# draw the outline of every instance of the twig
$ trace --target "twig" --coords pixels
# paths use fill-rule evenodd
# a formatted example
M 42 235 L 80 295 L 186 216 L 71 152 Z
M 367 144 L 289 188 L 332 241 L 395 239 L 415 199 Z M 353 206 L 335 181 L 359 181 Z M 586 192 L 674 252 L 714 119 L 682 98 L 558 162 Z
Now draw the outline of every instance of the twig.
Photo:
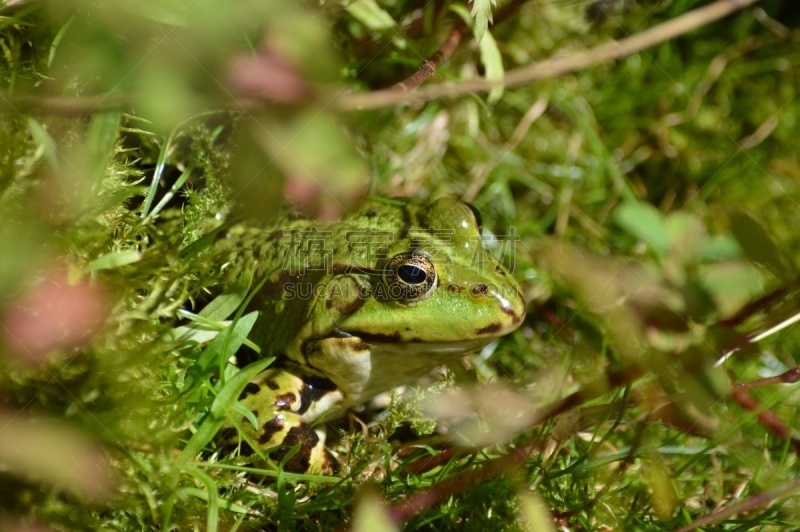
M 602 63 L 617 60 L 692 31 L 758 2 L 760 0 L 718 0 L 713 3 L 694 10 L 654 27 L 621 40 L 604 44 L 589 50 L 562 57 L 556 57 L 508 71 L 503 80 L 495 81 L 482 79 L 470 80 L 452 84 L 440 84 L 422 88 L 412 93 L 400 92 L 392 89 L 361 93 L 344 94 L 338 98 L 339 107 L 345 110 L 366 110 L 395 105 L 407 102 L 419 102 L 486 91 L 499 86 L 512 87 L 530 83 L 537 80 L 558 76 Z
M 736 384 L 734 389 L 739 389 L 746 390 L 774 384 L 791 384 L 800 381 L 800 366 L 791 369 L 779 375 L 747 382 Z
M 737 515 L 751 511 L 771 503 L 780 498 L 794 491 L 800 489 L 800 479 L 796 479 L 785 484 L 750 497 L 741 502 L 719 510 L 713 513 L 701 518 L 686 526 L 676 530 L 673 532 L 689 532 L 724 520 Z
M 781 439 L 788 440 L 792 445 L 796 454 L 800 454 L 800 441 L 782 421 L 774 414 L 769 410 L 764 410 L 758 413 L 757 418 L 762 425 Z M 745 409 L 751 411 L 758 411 L 760 408 L 760 403 L 756 400 L 744 389 L 740 389 L 734 388 L 730 396 Z
M 500 470 L 517 465 L 525 461 L 537 444 L 535 442 L 516 449 L 508 454 L 490 461 L 475 470 L 460 474 L 450 481 L 416 493 L 405 500 L 389 509 L 389 514 L 395 523 L 400 523 L 449 496 L 464 490 L 490 477 Z M 581 389 L 560 400 L 555 401 L 540 409 L 536 420 L 531 423 L 531 427 L 539 425 L 605 393 L 610 390 L 638 379 L 644 374 L 644 369 L 632 366 L 616 371 L 612 371 Z
M 471 31 L 463 19 L 458 18 L 455 27 L 446 40 L 436 53 L 427 60 L 423 64 L 417 72 L 405 80 L 396 84 L 388 90 L 393 91 L 409 92 L 434 75 L 439 67 L 450 58 L 462 42 L 464 35 Z M 494 16 L 493 27 L 501 23 L 517 13 L 528 0 L 514 0 L 499 10 Z M 467 7 L 471 10 L 473 1 L 469 1 Z
M 795 279 L 789 282 L 756 300 L 749 303 L 740 309 L 734 316 L 718 321 L 715 325 L 731 328 L 736 327 L 761 310 L 782 299 L 795 287 L 800 283 L 800 279 Z
M 407 92 L 413 90 L 435 74 L 439 66 L 449 59 L 458 47 L 467 28 L 465 23 L 460 18 L 455 27 L 445 42 L 436 53 L 423 63 L 422 67 L 413 75 L 405 80 L 396 84 L 389 90 L 394 91 Z

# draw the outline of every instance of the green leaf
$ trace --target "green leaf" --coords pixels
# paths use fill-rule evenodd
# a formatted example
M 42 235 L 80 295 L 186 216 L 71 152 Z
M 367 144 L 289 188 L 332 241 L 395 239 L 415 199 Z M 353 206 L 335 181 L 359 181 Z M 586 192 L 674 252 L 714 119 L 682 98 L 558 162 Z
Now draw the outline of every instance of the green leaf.
M 207 521 L 206 532 L 216 532 L 218 523 L 218 503 L 217 486 L 213 479 L 207 474 L 189 466 L 186 471 L 197 479 L 205 486 L 207 495 L 206 499 L 208 503 L 207 514 Z
M 244 417 L 248 420 L 257 432 L 260 428 L 256 416 L 246 407 L 241 403 L 237 401 L 234 405 L 234 411 Z
M 227 229 L 239 222 L 238 218 L 227 220 L 227 221 L 192 242 L 181 248 L 179 252 L 181 259 L 188 262 L 204 251 L 211 247 L 220 232 Z
M 191 341 L 200 344 L 213 340 L 219 333 L 223 331 L 230 325 L 231 321 L 217 321 L 211 320 L 185 310 L 181 309 L 178 314 L 194 322 L 186 326 L 175 327 L 170 333 L 171 337 L 176 340 L 181 339 Z M 259 346 L 249 340 L 245 340 L 244 344 L 251 349 L 260 354 L 261 350 Z
M 731 232 L 743 251 L 745 256 L 749 259 L 764 266 L 780 279 L 785 279 L 787 275 L 787 269 L 781 253 L 769 234 L 755 218 L 746 212 L 738 212 L 731 215 Z
M 274 357 L 256 361 L 241 370 L 224 385 L 211 405 L 210 415 L 206 417 L 197 430 L 192 436 L 177 459 L 173 463 L 170 481 L 170 485 L 174 486 L 177 482 L 177 477 L 183 467 L 189 460 L 200 452 L 213 438 L 216 433 L 221 427 L 247 383 L 274 361 Z
M 89 158 L 88 163 L 92 181 L 97 181 L 105 175 L 106 167 L 114 149 L 118 137 L 121 124 L 122 115 L 121 111 L 110 111 L 93 114 L 88 129 L 86 143 Z
M 755 295 L 760 293 L 762 289 L 760 276 L 752 266 L 742 261 L 729 261 L 706 266 L 701 269 L 701 283 L 703 287 L 713 298 L 722 316 L 726 317 L 734 314 Z
M 224 419 L 233 408 L 235 403 L 247 384 L 259 373 L 272 363 L 276 358 L 271 357 L 254 362 L 244 368 L 231 378 L 222 388 L 212 404 L 210 410 L 210 415 L 215 418 Z
M 205 370 L 214 360 L 226 360 L 235 354 L 244 342 L 258 317 L 258 312 L 254 311 L 244 316 L 215 337 L 204 350 L 202 354 L 196 363 L 199 369 Z
M 347 5 L 345 8 L 351 15 L 372 30 L 384 30 L 394 27 L 396 23 L 389 13 L 383 9 L 373 0 L 357 0 Z
M 742 249 L 733 237 L 726 235 L 719 235 L 709 239 L 708 243 L 702 252 L 700 258 L 711 261 L 718 261 L 734 259 L 742 256 Z
M 60 43 L 67 31 L 74 21 L 75 16 L 73 14 L 61 28 L 56 35 L 51 44 L 48 57 L 47 66 L 51 67 L 57 50 Z
M 664 229 L 666 220 L 662 213 L 652 205 L 638 202 L 627 202 L 617 208 L 614 214 L 615 222 L 627 232 L 643 241 L 650 247 L 662 255 L 667 253 L 670 248 L 669 236 Z
M 496 0 L 474 0 L 471 12 L 472 17 L 475 19 L 473 27 L 473 32 L 478 43 L 481 43 L 488 29 L 488 23 L 493 22 L 492 13 L 492 6 L 496 6 Z
M 102 256 L 89 263 L 83 271 L 86 273 L 99 270 L 112 269 L 116 268 L 137 262 L 141 259 L 141 253 L 134 250 L 126 250 L 124 251 L 113 252 Z
M 253 276 L 252 270 L 248 270 L 243 274 L 227 289 L 213 300 L 197 314 L 203 317 L 212 320 L 219 321 L 227 319 L 239 306 L 246 296 L 252 282 Z
M 387 509 L 383 504 L 380 497 L 372 486 L 368 486 L 362 491 L 359 502 L 354 512 L 352 525 L 350 530 L 354 532 L 393 532 L 399 530 L 388 515 Z
M 222 497 L 216 496 L 220 508 L 236 513 L 242 514 L 246 514 L 250 511 L 246 508 L 233 502 L 228 499 Z M 197 488 L 185 487 L 178 490 L 179 493 L 189 495 L 205 501 L 209 501 L 209 496 L 208 492 Z
M 481 61 L 485 69 L 485 79 L 492 81 L 502 81 L 504 76 L 504 70 L 502 58 L 500 51 L 495 40 L 490 32 L 486 31 L 479 43 L 480 55 Z M 497 102 L 503 94 L 504 86 L 498 86 L 491 89 L 488 96 L 488 101 L 491 103 Z
M 37 146 L 37 149 L 34 158 L 38 160 L 42 157 L 46 158 L 53 170 L 58 171 L 60 166 L 57 151 L 57 144 L 42 125 L 32 118 L 28 118 L 28 128 Z
M 518 515 L 518 519 L 524 531 L 529 532 L 556 532 L 552 517 L 544 501 L 534 492 L 519 492 Z

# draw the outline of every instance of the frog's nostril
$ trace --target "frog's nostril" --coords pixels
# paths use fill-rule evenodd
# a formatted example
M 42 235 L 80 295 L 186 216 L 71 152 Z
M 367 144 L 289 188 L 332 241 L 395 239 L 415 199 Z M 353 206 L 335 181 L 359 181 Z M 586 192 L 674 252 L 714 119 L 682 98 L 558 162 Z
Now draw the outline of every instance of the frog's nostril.
M 413 265 L 408 264 L 400 266 L 397 270 L 397 274 L 400 279 L 409 284 L 419 284 L 425 282 L 427 275 L 423 269 Z
M 478 284 L 474 286 L 473 286 L 471 290 L 472 295 L 477 297 L 478 296 L 485 295 L 489 290 L 488 286 L 485 284 Z

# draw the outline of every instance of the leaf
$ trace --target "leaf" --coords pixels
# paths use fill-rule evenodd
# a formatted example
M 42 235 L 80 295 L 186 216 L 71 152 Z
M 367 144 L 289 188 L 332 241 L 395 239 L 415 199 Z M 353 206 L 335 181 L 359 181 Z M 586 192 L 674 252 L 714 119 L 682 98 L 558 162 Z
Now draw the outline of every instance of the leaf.
M 74 494 L 99 499 L 106 497 L 113 491 L 114 483 L 112 472 L 106 465 L 109 459 L 104 450 L 87 434 L 61 421 L 38 417 L 30 419 L 26 414 L 2 410 L 0 416 L 0 461 L 4 475 L 11 474 L 29 478 Z
M 254 311 L 244 316 L 227 329 L 216 336 L 206 348 L 197 363 L 203 369 L 214 360 L 226 360 L 235 354 L 241 346 L 252 328 L 258 316 L 258 312 Z
M 502 81 L 504 77 L 504 70 L 502 58 L 500 51 L 495 40 L 490 32 L 486 31 L 479 43 L 480 55 L 481 61 L 485 69 L 485 79 L 492 81 Z M 498 86 L 491 89 L 488 96 L 488 100 L 491 104 L 497 102 L 503 94 L 504 86 Z
M 58 171 L 60 167 L 57 152 L 57 144 L 42 125 L 32 118 L 28 118 L 28 128 L 32 136 L 34 141 L 37 145 L 37 149 L 34 158 L 38 159 L 44 156 L 48 161 L 53 170 Z
M 703 287 L 713 298 L 722 317 L 727 317 L 732 315 L 751 299 L 755 295 L 760 293 L 762 289 L 760 276 L 752 266 L 742 261 L 732 261 L 713 264 L 701 268 L 701 283 Z
M 553 519 L 544 502 L 535 492 L 523 492 L 519 494 L 518 519 L 524 531 L 531 532 L 556 532 Z
M 743 252 L 741 247 L 733 237 L 726 235 L 721 235 L 710 238 L 707 244 L 701 253 L 700 258 L 711 261 L 718 261 L 734 259 L 741 257 Z
M 224 361 L 234 355 L 245 341 L 258 316 L 258 312 L 254 311 L 246 315 L 218 334 L 214 338 L 205 349 L 192 367 L 190 376 L 186 380 L 184 384 L 184 389 L 189 389 L 194 384 L 196 375 L 204 375 L 211 366 L 214 361 Z
M 398 529 L 391 519 L 379 496 L 371 486 L 368 486 L 361 495 L 360 500 L 355 510 L 352 525 L 350 529 L 353 532 L 396 532 Z
M 731 215 L 731 231 L 747 258 L 764 266 L 780 279 L 785 279 L 787 275 L 787 269 L 781 253 L 769 234 L 755 218 L 746 212 L 738 212 Z
M 356 0 L 344 8 L 355 18 L 371 29 L 376 30 L 385 30 L 393 27 L 397 24 L 390 14 L 383 9 L 373 0 Z
M 493 22 L 492 10 L 492 6 L 496 6 L 496 0 L 474 0 L 471 12 L 472 17 L 475 19 L 473 29 L 477 42 L 481 43 L 488 29 L 488 23 Z
M 662 460 L 654 452 L 652 454 L 649 467 L 645 468 L 645 478 L 651 490 L 653 508 L 657 516 L 662 520 L 666 520 L 670 518 L 674 512 L 677 502 L 677 497 L 670 478 Z
M 227 221 L 183 247 L 179 252 L 181 259 L 188 262 L 204 251 L 211 247 L 216 240 L 218 234 L 236 224 L 240 220 L 237 218 L 227 220 Z
M 663 255 L 669 251 L 670 245 L 669 235 L 664 230 L 666 220 L 662 213 L 652 205 L 638 202 L 627 202 L 617 208 L 614 214 L 615 222 L 627 232 L 641 240 L 654 250 Z
M 105 176 L 106 167 L 114 149 L 121 125 L 122 113 L 117 110 L 93 114 L 88 129 L 86 143 L 90 176 L 94 182 Z
M 170 481 L 170 485 L 174 486 L 177 482 L 177 477 L 181 469 L 189 460 L 200 452 L 212 439 L 224 422 L 228 414 L 233 408 L 235 402 L 248 382 L 267 367 L 274 361 L 274 357 L 256 361 L 241 370 L 224 385 L 213 402 L 211 408 L 210 415 L 205 418 L 198 429 L 192 436 L 177 459 L 173 463 Z
M 75 16 L 73 14 L 61 28 L 56 35 L 51 44 L 48 57 L 47 66 L 51 67 L 57 50 L 60 43 L 67 31 L 74 21 Z
M 225 498 L 216 496 L 220 508 L 236 513 L 243 514 L 247 514 L 250 510 Z M 179 489 L 179 493 L 193 496 L 208 502 L 209 496 L 208 492 L 197 488 L 186 487 Z
M 208 503 L 207 514 L 207 521 L 206 532 L 216 532 L 218 523 L 218 511 L 219 503 L 217 494 L 218 490 L 217 485 L 211 477 L 205 473 L 193 467 L 188 467 L 187 471 L 204 485 L 206 489 L 206 499 Z
M 227 319 L 239 306 L 246 296 L 252 282 L 253 276 L 252 270 L 245 271 L 245 273 L 238 277 L 236 281 L 221 294 L 215 298 L 198 313 L 202 317 L 212 320 L 219 321 Z
M 260 427 L 256 418 L 252 411 L 251 411 L 241 403 L 237 401 L 234 405 L 234 411 L 242 416 L 248 420 L 256 431 L 258 431 Z
M 223 331 L 230 325 L 231 321 L 217 321 L 211 320 L 185 310 L 181 309 L 179 314 L 194 322 L 186 326 L 175 327 L 170 333 L 171 338 L 177 340 L 181 339 L 194 342 L 200 344 L 210 341 Z M 245 340 L 244 344 L 251 349 L 260 354 L 261 350 L 259 346 L 249 340 Z
M 134 250 L 125 250 L 123 251 L 113 252 L 102 256 L 89 263 L 83 271 L 86 273 L 99 270 L 112 269 L 116 268 L 137 262 L 141 259 L 141 253 Z
M 253 363 L 244 368 L 231 378 L 222 388 L 219 392 L 210 409 L 211 416 L 215 418 L 224 419 L 233 408 L 234 403 L 235 403 L 247 384 L 259 373 L 272 363 L 276 359 L 273 357 L 260 360 Z

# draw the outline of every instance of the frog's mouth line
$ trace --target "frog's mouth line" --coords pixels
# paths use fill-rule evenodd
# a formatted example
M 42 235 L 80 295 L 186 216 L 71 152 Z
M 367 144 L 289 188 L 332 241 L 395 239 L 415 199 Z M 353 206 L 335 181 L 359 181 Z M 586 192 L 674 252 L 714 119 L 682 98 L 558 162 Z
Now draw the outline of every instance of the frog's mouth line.
M 451 352 L 463 352 L 481 348 L 504 334 L 492 334 L 468 340 L 459 340 L 438 342 L 424 341 L 420 338 L 403 339 L 399 333 L 390 334 L 368 333 L 357 331 L 344 331 L 335 327 L 328 337 L 339 338 L 348 338 L 355 337 L 365 343 L 364 347 L 373 346 L 407 345 L 411 347 L 416 346 L 426 346 L 425 351 L 446 353 Z M 492 333 L 499 331 L 492 328 Z

